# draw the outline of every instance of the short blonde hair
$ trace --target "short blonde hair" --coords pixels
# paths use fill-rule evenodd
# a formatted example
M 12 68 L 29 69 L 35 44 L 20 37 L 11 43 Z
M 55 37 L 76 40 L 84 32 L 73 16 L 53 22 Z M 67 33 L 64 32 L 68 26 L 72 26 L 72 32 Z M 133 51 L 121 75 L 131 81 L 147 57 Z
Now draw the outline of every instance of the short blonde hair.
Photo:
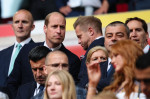
M 63 92 L 62 95 L 62 99 L 76 99 L 76 91 L 74 81 L 72 77 L 67 71 L 63 70 L 58 70 L 51 72 L 48 76 L 46 82 L 45 87 L 46 85 L 46 88 L 44 94 L 44 99 L 49 99 L 47 89 L 47 85 L 49 80 L 52 75 L 56 76 L 60 81 L 62 85 Z
M 102 50 L 105 54 L 108 59 L 108 52 L 105 47 L 100 46 L 96 46 L 94 47 L 93 48 L 89 50 L 88 55 L 87 53 L 86 63 L 89 62 L 90 62 L 91 57 L 93 53 L 99 50 Z

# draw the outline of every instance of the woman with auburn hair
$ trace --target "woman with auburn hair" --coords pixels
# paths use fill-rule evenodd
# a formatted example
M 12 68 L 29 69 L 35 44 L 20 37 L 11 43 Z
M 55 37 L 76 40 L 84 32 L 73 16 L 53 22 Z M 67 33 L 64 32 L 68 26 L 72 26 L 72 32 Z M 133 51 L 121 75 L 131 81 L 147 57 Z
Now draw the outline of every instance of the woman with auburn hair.
M 46 88 L 44 94 L 44 99 L 76 99 L 76 93 L 75 86 L 72 76 L 66 71 L 62 70 L 58 70 L 56 71 L 55 71 L 49 74 L 47 78 L 45 86 L 46 86 Z
M 105 47 L 100 46 L 97 46 L 93 47 L 93 48 L 89 50 L 88 55 L 87 53 L 86 63 L 89 62 L 87 63 L 98 61 L 98 62 L 102 62 L 107 61 L 108 56 L 108 52 Z
M 118 41 L 116 44 L 112 45 L 110 55 L 111 59 L 111 63 L 112 63 L 115 69 L 115 71 L 113 81 L 110 85 L 103 89 L 105 90 L 102 91 L 110 91 L 114 92 L 119 99 L 137 99 L 140 95 L 140 99 L 146 99 L 144 94 L 140 93 L 139 89 L 139 85 L 138 84 L 134 82 L 134 73 L 133 71 L 135 67 L 135 63 L 137 58 L 143 54 L 143 50 L 142 49 L 135 41 L 127 40 L 120 40 L 122 41 Z M 101 73 L 100 68 L 96 63 L 95 65 L 91 65 L 94 67 L 99 69 L 100 70 L 95 70 L 92 68 L 94 70 L 90 70 L 91 68 L 91 66 L 87 66 L 89 71 L 95 71 L 96 72 L 98 72 L 94 74 L 97 75 L 97 80 L 96 80 L 91 77 L 90 79 L 89 77 L 89 82 L 92 82 L 90 86 L 92 86 L 93 82 L 97 84 L 98 84 L 100 77 L 101 79 Z M 88 75 L 91 75 L 90 72 L 88 72 Z M 90 93 L 92 92 L 87 92 Z M 99 75 L 99 79 L 98 77 Z

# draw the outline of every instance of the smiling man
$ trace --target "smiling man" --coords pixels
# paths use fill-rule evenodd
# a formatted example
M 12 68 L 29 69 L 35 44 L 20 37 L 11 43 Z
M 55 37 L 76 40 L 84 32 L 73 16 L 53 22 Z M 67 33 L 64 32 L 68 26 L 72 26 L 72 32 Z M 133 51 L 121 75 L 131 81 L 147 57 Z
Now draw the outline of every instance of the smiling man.
M 106 26 L 105 33 L 105 39 L 104 43 L 105 47 L 110 54 L 111 48 L 111 46 L 117 42 L 121 40 L 125 40 L 129 38 L 129 29 L 123 22 L 119 21 L 116 21 L 112 22 Z M 102 75 L 101 79 L 97 87 L 98 90 L 101 91 L 103 90 L 103 88 L 109 85 L 112 79 L 114 71 L 115 71 L 113 65 L 111 63 L 111 59 L 109 58 L 107 59 L 109 60 L 104 63 L 100 63 L 100 64 Z
M 132 18 L 128 18 L 125 23 L 129 28 L 130 32 L 130 39 L 136 41 L 143 49 L 144 53 L 147 53 L 149 50 L 150 46 L 148 44 L 148 40 L 149 36 L 148 31 L 148 27 L 146 23 L 143 19 L 136 17 Z

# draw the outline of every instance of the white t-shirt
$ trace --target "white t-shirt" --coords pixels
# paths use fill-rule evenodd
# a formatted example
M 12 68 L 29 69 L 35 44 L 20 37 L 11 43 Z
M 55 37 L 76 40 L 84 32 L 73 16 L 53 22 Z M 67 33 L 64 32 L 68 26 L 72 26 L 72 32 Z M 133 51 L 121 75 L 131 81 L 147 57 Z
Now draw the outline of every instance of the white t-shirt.
M 119 92 L 121 93 L 117 93 L 116 95 L 118 99 L 125 99 L 125 92 Z M 130 98 L 128 99 L 138 99 L 138 93 L 137 92 L 133 92 L 130 94 Z M 139 99 L 146 99 L 146 95 L 144 93 L 140 93 Z

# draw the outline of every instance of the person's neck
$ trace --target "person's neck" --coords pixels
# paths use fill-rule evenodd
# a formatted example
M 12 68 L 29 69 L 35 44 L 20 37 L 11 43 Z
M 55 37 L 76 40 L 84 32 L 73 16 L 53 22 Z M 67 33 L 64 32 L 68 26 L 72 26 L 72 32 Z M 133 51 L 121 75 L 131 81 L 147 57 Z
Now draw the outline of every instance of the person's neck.
M 61 44 L 53 44 L 48 41 L 46 41 L 47 46 L 50 48 L 55 48 L 59 46 Z
M 141 45 L 142 49 L 143 49 L 149 44 L 146 42 L 142 44 Z

